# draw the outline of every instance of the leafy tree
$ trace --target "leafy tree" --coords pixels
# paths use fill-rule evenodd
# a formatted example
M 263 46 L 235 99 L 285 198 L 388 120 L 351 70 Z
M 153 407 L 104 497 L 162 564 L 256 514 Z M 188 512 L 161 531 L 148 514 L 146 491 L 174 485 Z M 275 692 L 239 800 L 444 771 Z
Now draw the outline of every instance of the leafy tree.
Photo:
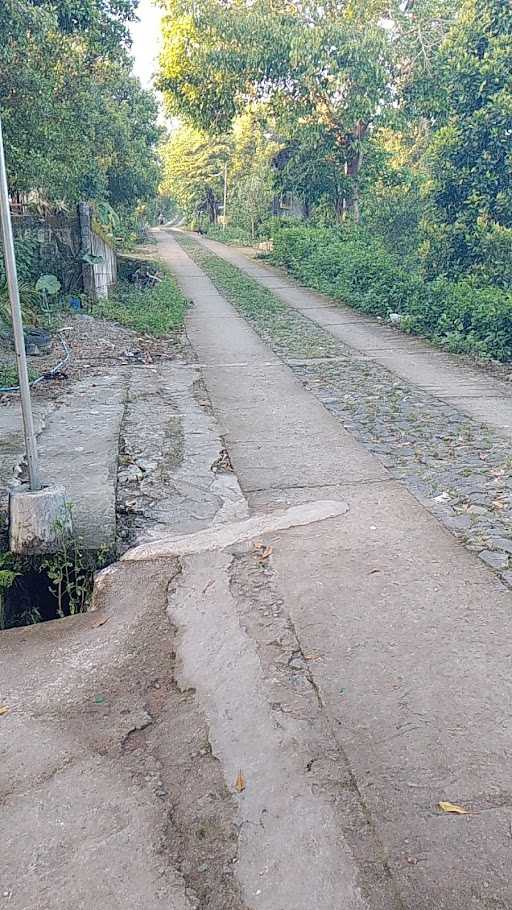
M 379 23 L 381 4 L 328 3 L 320 5 L 276 0 L 256 0 L 251 4 L 238 0 L 164 0 L 169 15 L 165 21 L 160 83 L 171 111 L 206 129 L 226 130 L 236 115 L 243 112 L 248 103 L 265 101 L 271 106 L 278 123 L 292 119 L 311 130 L 317 129 L 331 146 L 331 155 L 338 170 L 348 178 L 351 194 L 347 201 L 358 217 L 358 187 L 365 140 L 389 91 L 390 77 L 389 35 Z M 363 6 L 368 18 L 360 14 Z
M 429 207 L 424 223 L 426 239 L 426 261 L 430 273 L 460 274 L 468 271 L 507 285 L 512 281 L 512 265 L 510 253 L 512 242 L 512 9 L 508 0 L 465 0 L 456 22 L 440 49 L 436 61 L 438 87 L 431 113 L 435 124 L 428 160 L 430 179 L 428 190 Z
M 137 0 L 27 0 L 27 5 L 37 10 L 46 10 L 54 16 L 59 30 L 67 34 L 79 35 L 92 48 L 116 51 L 119 45 L 125 46 L 130 43 L 126 23 L 136 18 Z
M 133 13 L 134 5 L 130 0 L 68 0 L 64 3 L 30 0 L 4 0 L 0 10 L 0 107 L 3 119 L 10 186 L 13 192 L 21 194 L 35 193 L 42 202 L 66 207 L 82 198 L 111 200 L 112 204 L 134 205 L 140 199 L 155 192 L 159 180 L 155 146 L 160 134 L 156 125 L 157 107 L 152 95 L 144 91 L 130 73 L 131 65 L 125 46 L 127 39 L 123 21 Z
M 253 106 L 234 121 L 231 136 L 231 153 L 228 165 L 228 175 L 227 218 L 229 224 L 235 225 L 250 235 L 254 241 L 260 225 L 269 220 L 272 211 L 272 205 L 275 192 L 274 177 L 274 158 L 280 147 L 272 122 L 264 106 Z
M 161 192 L 174 198 L 182 211 L 189 219 L 196 220 L 205 215 L 211 224 L 216 223 L 219 209 L 222 203 L 224 182 L 224 168 L 227 161 L 229 149 L 226 139 L 210 139 L 207 134 L 188 126 L 182 126 L 175 131 L 162 149 L 163 169 L 163 177 Z

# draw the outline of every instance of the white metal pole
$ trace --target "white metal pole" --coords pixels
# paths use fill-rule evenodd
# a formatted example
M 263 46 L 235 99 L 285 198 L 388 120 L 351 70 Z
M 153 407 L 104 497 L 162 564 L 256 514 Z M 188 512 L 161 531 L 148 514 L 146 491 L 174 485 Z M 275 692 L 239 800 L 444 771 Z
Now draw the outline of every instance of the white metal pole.
M 19 381 L 30 490 L 35 492 L 41 490 L 37 448 L 34 427 L 24 337 L 14 246 L 5 160 L 1 119 L 0 117 L 0 210 L 5 266 L 10 300 L 18 376 Z

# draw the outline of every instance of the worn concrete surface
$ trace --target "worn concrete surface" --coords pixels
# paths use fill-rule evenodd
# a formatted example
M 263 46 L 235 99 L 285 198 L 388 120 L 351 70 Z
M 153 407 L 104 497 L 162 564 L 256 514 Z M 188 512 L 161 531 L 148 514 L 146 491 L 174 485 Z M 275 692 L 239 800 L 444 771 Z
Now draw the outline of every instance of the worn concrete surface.
M 487 375 L 480 370 L 458 362 L 456 357 L 437 350 L 419 339 L 401 334 L 395 330 L 336 302 L 321 294 L 300 286 L 277 269 L 257 261 L 238 248 L 229 247 L 219 242 L 200 238 L 201 244 L 241 269 L 273 292 L 278 298 L 330 332 L 335 337 L 367 358 L 381 364 L 412 384 L 421 388 L 452 404 L 472 417 L 487 423 L 511 439 L 512 435 L 512 393 L 508 383 Z
M 160 232 L 160 250 L 194 304 L 186 326 L 199 363 L 139 368 L 121 427 L 120 499 L 138 547 L 100 575 L 91 613 L 0 635 L 0 730 L 2 735 L 0 904 L 14 909 L 199 910 L 505 910 L 512 906 L 510 873 L 511 775 L 509 758 L 512 748 L 510 594 L 493 573 L 444 529 L 237 315 L 172 238 Z M 448 816 L 437 809 L 441 799 L 464 805 L 468 816 Z
M 172 531 L 183 534 L 248 516 L 248 507 L 234 473 L 221 463 L 223 444 L 198 367 L 193 363 L 165 363 L 141 367 L 130 375 L 126 407 L 122 423 L 117 497 L 119 533 L 123 549 Z
M 254 288 L 255 298 L 269 305 L 251 305 L 232 290 L 239 282 L 227 283 L 227 299 L 248 321 L 258 335 L 335 418 L 384 465 L 391 475 L 398 480 L 468 548 L 494 569 L 508 586 L 512 586 L 512 483 L 510 467 L 510 442 L 506 433 L 469 417 L 452 404 L 417 386 L 412 385 L 384 366 L 358 355 L 300 312 L 276 299 L 268 288 L 259 289 L 256 281 L 229 264 L 230 276 L 238 274 L 243 285 Z M 183 234 L 178 234 L 179 241 L 197 264 L 211 274 L 221 294 L 224 286 L 218 256 Z
M 376 840 L 359 851 L 348 836 L 338 848 L 339 871 L 345 874 L 339 906 L 356 899 L 353 883 L 369 907 L 433 908 L 504 907 L 511 906 L 509 814 L 510 771 L 507 756 L 512 746 L 509 612 L 511 595 L 477 559 L 466 551 L 335 421 L 239 319 L 200 319 L 201 315 L 229 316 L 228 307 L 171 239 L 162 238 L 160 250 L 195 303 L 191 340 L 198 353 L 215 410 L 221 420 L 232 462 L 252 508 L 262 511 L 327 497 L 349 503 L 349 514 L 302 528 L 262 536 L 271 547 L 278 601 L 294 632 L 338 749 L 346 756 L 360 804 L 366 809 Z M 250 765 L 251 729 L 239 729 L 237 709 L 222 710 L 206 664 L 196 661 L 202 646 L 197 610 L 211 639 L 208 610 L 220 610 L 212 601 L 221 592 L 223 627 L 231 619 L 225 596 L 226 564 L 220 556 L 207 580 L 205 564 L 188 565 L 169 609 L 183 637 L 182 675 L 197 687 L 210 722 L 210 737 L 229 780 L 238 761 Z M 322 872 L 322 855 L 301 844 L 283 887 L 283 870 L 276 862 L 267 873 L 269 890 L 254 888 L 251 860 L 245 869 L 241 855 L 240 878 L 255 907 L 269 907 L 271 889 L 298 902 L 294 883 L 307 862 L 327 908 L 329 881 Z M 380 863 L 392 873 L 391 903 L 368 882 L 368 870 Z M 337 786 L 331 792 L 340 831 L 349 826 L 350 813 Z M 237 656 L 251 651 L 256 633 L 250 622 L 239 617 L 243 640 L 235 649 Z M 446 816 L 436 808 L 441 799 L 461 803 L 471 812 L 468 816 Z M 248 826 L 243 849 L 250 858 L 262 849 L 258 831 Z M 237 660 L 227 644 L 225 673 L 240 687 Z M 255 710 L 252 684 L 239 697 L 248 715 Z M 272 824 L 286 841 L 279 811 Z M 194 587 L 194 572 L 206 581 L 203 588 Z M 295 769 L 287 784 L 291 794 L 297 782 Z M 230 731 L 237 759 L 226 748 Z M 256 698 L 272 698 L 260 684 Z M 295 751 L 300 755 L 301 739 L 295 735 Z M 312 904 L 306 884 L 304 907 Z M 260 782 L 260 764 L 256 753 L 256 778 Z
M 135 656 L 152 647 L 155 679 L 169 672 L 169 632 L 158 613 L 169 577 L 177 569 L 168 563 L 166 574 L 126 571 L 123 580 L 117 575 L 115 595 L 104 614 L 93 613 L 0 635 L 2 704 L 9 708 L 2 718 L 2 854 L 0 896 L 1 906 L 45 910 L 102 907 L 168 907 L 171 894 L 177 910 L 189 908 L 179 874 L 163 867 L 158 852 L 167 818 L 151 780 L 139 779 L 122 754 L 123 743 L 133 730 L 142 729 L 153 722 L 146 706 L 151 680 L 142 669 L 134 674 Z
M 42 477 L 47 482 L 64 484 L 67 496 L 73 507 L 73 519 L 75 530 L 86 548 L 95 549 L 114 546 L 116 533 L 116 485 L 120 427 L 126 401 L 128 374 L 121 370 L 113 374 L 87 379 L 73 385 L 70 395 L 51 412 L 38 439 Z
M 24 454 L 24 441 L 21 408 L 19 400 L 14 400 L 8 406 L 0 408 L 0 526 L 7 523 L 8 495 L 8 489 L 17 478 L 17 469 Z M 33 407 L 35 432 L 39 434 L 52 407 L 51 402 L 38 402 Z
M 208 745 L 208 728 L 193 693 L 180 690 L 174 677 L 175 636 L 166 616 L 166 590 L 181 567 L 172 559 L 158 564 L 126 564 L 104 574 L 98 587 L 94 612 L 0 635 L 0 702 L 9 709 L 1 716 L 2 756 L 0 779 L 2 862 L 0 868 L 0 906 L 15 910 L 136 910 L 196 910 L 207 903 L 214 910 L 245 910 L 233 872 L 236 859 L 235 798 L 230 794 Z
M 122 369 L 115 373 L 92 377 L 73 384 L 59 399 L 49 402 L 39 401 L 35 402 L 36 428 L 41 474 L 44 483 L 64 485 L 68 499 L 72 504 L 74 529 L 86 548 L 95 549 L 114 546 L 116 530 L 116 508 L 115 497 L 120 426 L 125 404 L 128 376 Z M 4 494 L 4 507 L 8 488 L 24 477 L 24 443 L 20 407 L 16 398 L 0 411 L 1 450 L 0 455 L 1 474 L 0 487 Z
M 290 508 L 282 512 L 275 511 L 265 515 L 256 515 L 241 521 L 229 523 L 187 535 L 160 534 L 154 542 L 144 543 L 128 551 L 122 558 L 128 561 L 143 561 L 169 557 L 169 553 L 184 556 L 224 549 L 237 543 L 244 543 L 264 534 L 286 530 L 293 526 L 302 526 L 343 515 L 348 509 L 345 503 L 337 501 L 316 501 Z

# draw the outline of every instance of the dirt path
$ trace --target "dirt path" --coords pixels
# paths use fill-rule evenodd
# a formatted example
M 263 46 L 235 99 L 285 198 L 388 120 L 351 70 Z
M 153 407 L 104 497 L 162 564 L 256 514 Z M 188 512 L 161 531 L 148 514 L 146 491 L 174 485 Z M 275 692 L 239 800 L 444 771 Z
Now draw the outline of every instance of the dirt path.
M 175 539 L 130 554 L 133 558 L 160 559 L 166 550 L 180 557 L 182 572 L 170 598 L 170 614 L 179 631 L 180 681 L 195 688 L 207 719 L 212 750 L 239 805 L 240 842 L 237 874 L 247 906 L 265 910 L 405 907 L 420 910 L 510 906 L 512 895 L 509 878 L 511 773 L 507 756 L 512 746 L 509 618 L 510 595 L 491 571 L 449 535 L 377 458 L 320 402 L 223 299 L 202 272 L 171 237 L 161 237 L 160 251 L 194 305 L 187 325 L 233 466 L 252 511 L 264 517 L 253 537 L 234 526 L 234 541 L 218 536 L 192 546 Z M 309 521 L 286 520 L 286 508 L 309 503 Z M 437 808 L 443 799 L 465 806 L 469 815 L 446 815 Z M 340 503 L 340 515 L 321 518 L 327 503 Z M 247 786 L 239 795 L 233 785 L 240 770 Z

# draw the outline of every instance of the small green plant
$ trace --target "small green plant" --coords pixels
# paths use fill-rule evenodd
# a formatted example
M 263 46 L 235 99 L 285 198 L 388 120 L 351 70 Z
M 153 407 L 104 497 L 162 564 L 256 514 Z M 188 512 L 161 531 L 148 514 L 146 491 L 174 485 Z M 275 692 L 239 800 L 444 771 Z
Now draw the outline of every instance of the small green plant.
M 38 278 L 35 287 L 36 292 L 41 295 L 41 308 L 44 324 L 50 329 L 55 326 L 56 316 L 56 309 L 58 297 L 61 287 L 61 283 L 55 275 L 51 274 L 44 274 Z
M 49 580 L 54 590 L 57 601 L 57 615 L 62 618 L 66 615 L 73 615 L 85 611 L 89 587 L 88 574 L 83 558 L 76 539 L 70 532 L 72 508 L 68 503 L 66 517 L 55 522 L 54 529 L 58 538 L 58 548 L 56 552 L 42 561 L 41 566 L 46 572 Z
M 54 524 L 58 539 L 58 546 L 56 552 L 44 557 L 19 557 L 9 552 L 0 552 L 0 630 L 42 622 L 51 619 L 68 617 L 87 611 L 92 596 L 95 572 L 112 562 L 113 554 L 107 547 L 94 552 L 84 550 L 77 539 L 72 536 L 70 529 L 71 506 L 68 506 L 68 514 Z
M 20 573 L 15 569 L 15 561 L 10 553 L 0 553 L 0 630 L 5 630 L 5 613 L 6 597 L 7 593 Z
M 56 611 L 59 617 L 75 615 L 87 611 L 92 595 L 94 580 L 94 573 L 109 563 L 109 551 L 104 548 L 93 553 L 84 550 L 71 530 L 73 508 L 71 503 L 66 504 L 66 514 L 55 522 L 54 527 L 59 545 L 55 553 L 41 561 L 41 567 L 46 573 L 57 602 Z
M 16 388 L 18 385 L 18 376 L 16 366 L 13 364 L 7 364 L 1 365 L 0 363 L 0 388 Z M 40 374 L 29 366 L 29 381 L 32 382 L 36 380 Z

